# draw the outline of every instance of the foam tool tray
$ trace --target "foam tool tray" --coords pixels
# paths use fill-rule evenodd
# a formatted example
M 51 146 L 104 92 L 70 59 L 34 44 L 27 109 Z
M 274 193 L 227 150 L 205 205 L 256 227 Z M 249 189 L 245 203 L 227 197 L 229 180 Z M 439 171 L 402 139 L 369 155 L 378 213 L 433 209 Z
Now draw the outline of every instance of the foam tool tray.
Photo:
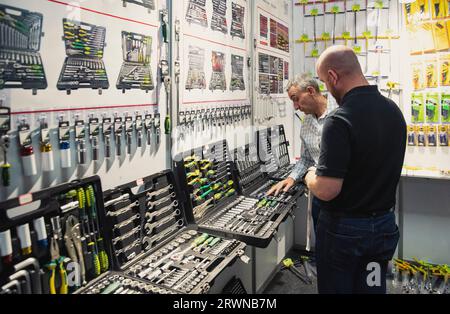
M 257 155 L 257 149 L 255 144 L 249 144 L 245 146 L 238 148 L 233 151 L 240 191 L 244 196 L 274 202 L 296 205 L 297 199 L 303 195 L 305 188 L 303 185 L 296 185 L 287 192 L 283 192 L 277 195 L 267 196 L 266 194 L 278 181 L 270 179 L 267 173 L 262 171 L 263 167 L 263 163 L 260 162 Z
M 292 206 L 288 204 L 269 202 L 265 199 L 255 199 L 237 195 L 238 186 L 235 176 L 234 164 L 231 160 L 226 140 L 217 143 L 208 145 L 198 149 L 183 153 L 176 157 L 176 171 L 182 190 L 186 192 L 185 198 L 188 217 L 195 220 L 200 232 L 204 232 L 227 238 L 236 239 L 258 247 L 267 247 L 280 223 L 284 221 Z
M 63 20 L 63 29 L 64 33 L 63 38 L 66 50 L 66 56 L 60 76 L 57 85 L 58 90 L 66 90 L 68 95 L 73 90 L 81 88 L 88 88 L 97 89 L 101 95 L 103 89 L 109 89 L 109 83 L 104 63 L 102 59 L 104 54 L 106 28 L 78 21 L 69 20 L 65 18 Z
M 95 176 L 11 199 L 0 204 L 0 250 L 2 257 L 0 269 L 0 294 L 66 294 L 73 293 L 81 287 L 110 270 L 110 252 L 104 242 L 102 224 L 102 218 L 97 214 L 103 210 L 103 197 L 100 178 Z
M 147 91 L 155 89 L 150 66 L 151 59 L 152 37 L 135 33 L 122 31 L 122 44 L 123 58 L 124 62 L 121 68 L 116 86 L 125 93 L 125 90 L 134 89 L 139 89 Z
M 31 89 L 34 95 L 38 89 L 47 89 L 47 81 L 41 57 L 39 52 L 41 43 L 41 37 L 44 35 L 42 31 L 43 15 L 39 13 L 27 11 L 19 8 L 4 5 L 0 5 L 0 89 L 7 88 L 14 88 Z
M 246 244 L 233 240 L 227 240 L 204 233 L 199 233 L 186 217 L 179 190 L 172 172 L 167 170 L 105 192 L 104 228 L 108 244 L 113 255 L 114 269 L 120 273 L 114 273 L 99 279 L 83 289 L 80 293 L 123 293 L 157 293 L 206 293 L 218 274 L 242 255 Z
M 153 0 L 122 0 L 123 2 L 123 6 L 126 7 L 128 2 L 129 3 L 130 3 L 138 5 L 148 9 L 149 14 L 152 10 L 155 10 L 155 1 Z
M 295 165 L 290 163 L 289 151 L 288 148 L 290 144 L 286 137 L 285 130 L 283 125 L 277 125 L 270 128 L 257 131 L 258 145 L 258 154 L 265 163 L 265 172 L 268 172 L 270 179 L 281 181 L 288 177 Z

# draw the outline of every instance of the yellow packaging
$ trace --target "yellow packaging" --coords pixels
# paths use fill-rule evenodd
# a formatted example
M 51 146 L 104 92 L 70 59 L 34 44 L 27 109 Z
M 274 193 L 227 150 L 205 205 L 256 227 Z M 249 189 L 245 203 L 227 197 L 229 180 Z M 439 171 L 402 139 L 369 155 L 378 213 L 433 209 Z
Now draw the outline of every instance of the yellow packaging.
M 418 5 L 419 13 L 421 21 L 422 20 L 427 20 L 431 18 L 430 14 L 429 1 L 427 0 L 417 0 L 416 2 Z
M 417 146 L 426 146 L 426 141 L 425 128 L 423 125 L 419 125 L 417 126 L 416 127 L 416 132 L 417 142 Z
M 408 125 L 407 132 L 408 132 L 407 137 L 408 141 L 407 145 L 410 146 L 416 146 L 417 144 L 417 140 L 416 129 L 414 125 Z
M 449 138 L 450 134 L 450 128 L 446 128 L 448 127 L 445 125 L 440 125 L 439 128 L 439 145 L 442 146 L 449 146 L 450 144 Z
M 419 10 L 418 2 L 414 1 L 416 2 L 411 3 L 407 3 L 403 4 L 403 8 L 406 19 L 406 23 L 407 25 L 413 23 L 414 19 L 417 14 Z
M 407 33 L 410 52 L 410 54 L 421 54 L 423 49 L 419 31 L 422 27 L 419 25 L 415 25 L 411 24 L 407 26 Z
M 411 63 L 412 73 L 412 85 L 414 90 L 419 90 L 424 88 L 424 80 L 423 65 L 421 62 Z
M 433 59 L 426 62 L 425 65 L 426 76 L 425 77 L 425 86 L 428 88 L 436 88 L 438 85 L 438 77 L 437 60 Z
M 431 0 L 432 6 L 431 4 L 432 17 L 433 19 L 440 18 L 444 18 L 447 14 L 446 8 L 447 4 L 447 0 Z
M 436 50 L 446 50 L 450 47 L 449 40 L 449 36 L 447 26 L 445 22 L 441 21 L 438 21 L 431 25 L 433 25 L 433 33 L 434 45 Z
M 450 66 L 450 55 L 440 56 L 440 80 L 441 86 L 450 86 L 450 72 L 449 74 Z
M 427 146 L 432 147 L 438 146 L 437 145 L 437 137 L 436 126 L 434 125 L 430 125 L 425 127 L 426 138 Z
M 419 27 L 418 32 L 419 39 L 421 42 L 423 52 L 427 53 L 431 53 L 436 51 L 435 47 L 435 43 L 433 31 L 433 24 L 431 23 L 424 23 Z

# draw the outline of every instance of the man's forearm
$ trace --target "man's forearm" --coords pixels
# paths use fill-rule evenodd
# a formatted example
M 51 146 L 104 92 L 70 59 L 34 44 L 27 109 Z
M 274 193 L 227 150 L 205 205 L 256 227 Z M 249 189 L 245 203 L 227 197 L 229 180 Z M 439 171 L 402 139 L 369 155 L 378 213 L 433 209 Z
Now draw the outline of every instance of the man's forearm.
M 321 177 L 316 175 L 315 169 L 310 169 L 305 177 L 304 181 L 308 188 L 312 193 L 316 197 L 323 201 L 330 201 L 336 198 L 341 192 L 343 183 L 343 179 L 326 177 Z

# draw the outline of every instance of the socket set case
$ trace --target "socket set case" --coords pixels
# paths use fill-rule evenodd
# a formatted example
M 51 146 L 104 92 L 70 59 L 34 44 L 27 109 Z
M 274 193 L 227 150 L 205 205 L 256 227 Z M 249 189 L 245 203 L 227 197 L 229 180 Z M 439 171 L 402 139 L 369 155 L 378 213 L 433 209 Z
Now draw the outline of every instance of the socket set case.
M 190 0 L 189 2 L 187 11 L 186 16 L 186 21 L 189 23 L 195 23 L 205 27 L 209 26 L 208 25 L 207 15 L 205 7 L 206 5 L 206 0 Z
M 73 293 L 83 285 L 109 271 L 110 267 L 110 253 L 104 242 L 102 227 L 102 217 L 97 214 L 103 210 L 103 197 L 100 178 L 95 176 L 30 194 L 6 201 L 0 204 L 1 211 L 0 238 L 2 261 L 0 268 L 0 294 L 66 294 Z M 21 215 L 10 218 L 9 215 L 14 213 Z
M 112 273 L 104 278 L 100 278 L 83 289 L 80 293 L 137 293 L 189 293 L 196 294 L 208 292 L 210 286 L 218 274 L 244 253 L 245 244 L 235 240 L 227 240 L 204 233 L 200 233 L 188 222 L 173 173 L 168 170 L 105 192 L 104 228 L 112 254 L 114 269 L 120 273 Z
M 123 6 L 126 7 L 128 2 L 129 3 L 130 3 L 138 5 L 148 9 L 149 14 L 152 10 L 155 10 L 155 5 L 154 0 L 122 0 L 123 2 Z
M 269 244 L 279 224 L 283 222 L 293 208 L 292 204 L 270 201 L 265 198 L 259 199 L 237 195 L 238 186 L 235 176 L 234 164 L 231 160 L 226 140 L 184 153 L 177 157 L 175 166 L 182 190 L 186 192 L 185 199 L 189 214 L 196 221 L 200 232 L 205 232 L 232 239 L 237 239 L 251 245 L 264 248 Z
M 0 5 L 0 30 L 1 34 L 0 49 L 0 89 L 7 88 L 16 88 L 31 89 L 35 95 L 38 89 L 47 89 L 47 81 L 41 57 L 39 52 L 41 43 L 43 18 L 42 14 L 4 5 Z
M 100 95 L 103 89 L 109 89 L 109 83 L 104 63 L 102 59 L 103 57 L 105 44 L 106 28 L 82 22 L 70 20 L 63 18 L 63 28 L 64 32 L 63 39 L 65 43 L 66 57 L 57 85 L 58 90 L 66 90 L 67 94 L 71 94 L 71 90 L 75 90 L 81 88 L 87 88 L 98 89 Z
M 134 33 L 122 31 L 122 42 L 123 58 L 124 62 L 121 68 L 116 87 L 124 92 L 129 89 L 139 89 L 144 90 L 147 92 L 154 89 L 154 84 L 150 67 L 151 59 L 152 37 Z
M 262 171 L 264 165 L 258 160 L 256 144 L 250 144 L 243 147 L 235 149 L 233 153 L 235 158 L 236 170 L 239 183 L 240 191 L 244 196 L 289 204 L 296 205 L 297 201 L 304 193 L 305 187 L 302 185 L 295 185 L 287 192 L 283 192 L 276 196 L 266 196 L 266 194 L 278 181 L 270 179 L 269 178 L 267 173 Z

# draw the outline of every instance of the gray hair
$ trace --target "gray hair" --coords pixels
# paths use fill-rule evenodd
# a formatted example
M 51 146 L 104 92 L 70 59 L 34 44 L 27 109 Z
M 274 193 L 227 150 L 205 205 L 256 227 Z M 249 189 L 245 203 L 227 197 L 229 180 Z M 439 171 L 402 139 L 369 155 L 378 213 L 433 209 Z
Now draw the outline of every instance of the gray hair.
M 304 73 L 302 74 L 296 75 L 293 79 L 289 80 L 288 85 L 287 83 L 286 91 L 289 92 L 290 88 L 294 87 L 294 86 L 299 88 L 303 91 L 304 91 L 309 87 L 313 87 L 317 93 L 321 93 L 320 88 L 318 83 L 310 74 Z

